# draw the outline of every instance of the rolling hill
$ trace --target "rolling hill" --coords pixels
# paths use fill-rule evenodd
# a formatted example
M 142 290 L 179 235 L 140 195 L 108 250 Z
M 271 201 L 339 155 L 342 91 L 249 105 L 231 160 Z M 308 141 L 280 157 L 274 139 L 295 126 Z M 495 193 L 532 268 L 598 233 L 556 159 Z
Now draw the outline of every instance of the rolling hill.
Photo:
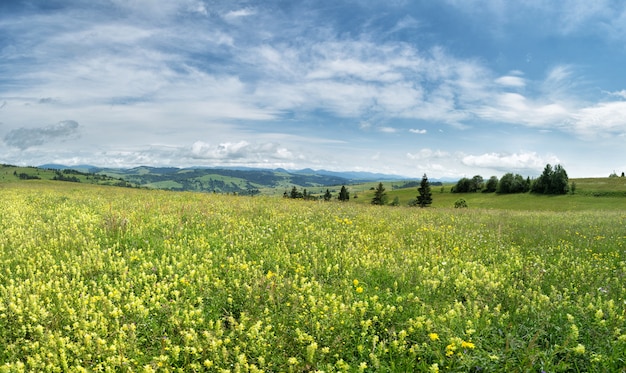
M 74 172 L 104 176 L 116 180 L 123 180 L 133 185 L 148 188 L 181 191 L 196 191 L 222 193 L 234 193 L 246 195 L 253 195 L 263 193 L 275 194 L 277 190 L 287 190 L 295 186 L 299 188 L 315 188 L 378 181 L 395 181 L 408 179 L 401 176 L 363 172 L 339 172 L 307 169 L 290 171 L 283 169 L 225 168 L 194 167 L 190 168 L 162 167 L 153 167 L 143 166 L 132 168 L 105 168 L 87 165 L 69 166 L 58 164 L 45 164 L 38 167 L 39 170 L 56 170 L 67 173 Z

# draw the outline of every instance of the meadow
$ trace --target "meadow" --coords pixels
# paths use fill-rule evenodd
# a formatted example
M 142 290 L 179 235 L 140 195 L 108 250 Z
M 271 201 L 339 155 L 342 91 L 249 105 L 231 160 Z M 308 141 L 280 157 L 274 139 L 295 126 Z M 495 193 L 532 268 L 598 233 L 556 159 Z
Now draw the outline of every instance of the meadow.
M 144 190 L 40 181 L 0 184 L 0 357 L 0 372 L 78 372 L 82 371 L 159 372 L 620 372 L 626 371 L 626 208 L 546 211 L 474 208 L 456 209 L 442 205 L 424 209 L 404 207 L 372 206 L 365 203 L 315 202 L 263 196 L 251 197 Z

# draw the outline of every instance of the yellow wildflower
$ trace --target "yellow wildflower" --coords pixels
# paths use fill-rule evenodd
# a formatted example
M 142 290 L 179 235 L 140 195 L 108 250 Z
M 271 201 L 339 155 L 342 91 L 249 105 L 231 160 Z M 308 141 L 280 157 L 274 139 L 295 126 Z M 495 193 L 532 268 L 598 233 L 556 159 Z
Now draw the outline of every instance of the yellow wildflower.
M 439 340 L 439 335 L 436 333 L 429 333 L 428 335 L 431 341 L 435 341 Z
M 582 355 L 585 353 L 585 346 L 581 344 L 578 344 L 577 346 L 572 349 L 575 354 Z

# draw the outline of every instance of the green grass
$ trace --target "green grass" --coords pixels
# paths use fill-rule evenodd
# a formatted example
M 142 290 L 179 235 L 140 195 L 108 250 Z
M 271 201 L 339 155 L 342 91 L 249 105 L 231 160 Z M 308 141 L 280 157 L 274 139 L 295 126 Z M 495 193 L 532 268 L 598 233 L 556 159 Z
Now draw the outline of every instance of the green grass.
M 24 183 L 20 178 L 20 174 L 27 175 L 30 177 L 38 178 L 40 180 L 52 180 L 57 174 L 55 170 L 32 167 L 22 167 L 6 165 L 0 165 L 0 183 Z M 78 182 L 86 184 L 109 185 L 131 186 L 131 184 L 127 183 L 120 179 L 104 175 L 96 175 L 78 172 L 79 173 L 62 173 L 62 176 L 76 178 Z M 30 180 L 30 182 L 35 182 L 38 180 Z M 68 182 L 66 181 L 58 181 L 61 182 Z
M 433 198 L 432 208 L 449 208 L 454 207 L 454 202 L 461 198 L 466 200 L 470 209 L 492 209 L 538 211 L 570 211 L 593 210 L 626 210 L 626 180 L 619 178 L 596 178 L 592 179 L 574 179 L 569 181 L 577 183 L 575 194 L 552 196 L 539 195 L 527 193 L 515 194 L 475 193 L 450 193 L 453 184 L 444 184 L 442 193 L 442 186 L 432 186 L 431 190 Z M 406 206 L 409 202 L 417 197 L 418 193 L 417 188 L 412 188 L 391 190 L 391 183 L 384 183 L 390 204 L 397 195 L 402 206 Z M 374 192 L 369 185 L 358 186 L 358 199 L 352 201 L 363 204 L 370 204 Z
M 535 211 L 475 208 L 456 209 L 446 206 L 429 208 L 383 207 L 364 203 L 314 202 L 268 197 L 246 197 L 119 188 L 46 181 L 0 183 L 0 372 L 27 371 L 82 371 L 361 372 L 541 372 L 613 372 L 623 370 L 626 357 L 626 210 Z M 483 196 L 477 198 L 521 198 L 531 196 Z M 594 202 L 603 198 L 585 197 Z

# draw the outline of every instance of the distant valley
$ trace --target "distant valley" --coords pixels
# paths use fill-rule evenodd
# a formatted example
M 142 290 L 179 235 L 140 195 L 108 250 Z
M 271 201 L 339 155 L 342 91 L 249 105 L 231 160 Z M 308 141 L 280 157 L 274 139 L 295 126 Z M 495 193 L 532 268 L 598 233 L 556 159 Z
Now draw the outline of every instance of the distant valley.
M 376 181 L 390 181 L 413 180 L 409 178 L 395 175 L 352 171 L 340 172 L 307 169 L 299 170 L 240 168 L 219 168 L 197 167 L 187 168 L 165 167 L 152 167 L 144 166 L 126 169 L 122 168 L 104 168 L 90 165 L 68 166 L 57 164 L 44 164 L 37 168 L 44 170 L 57 170 L 67 173 L 78 173 L 105 176 L 114 180 L 122 180 L 130 185 L 149 188 L 182 191 L 196 191 L 222 193 L 235 193 L 245 195 L 252 195 L 259 194 L 271 189 L 275 190 L 280 189 L 288 190 L 295 186 L 299 188 L 319 188 Z

